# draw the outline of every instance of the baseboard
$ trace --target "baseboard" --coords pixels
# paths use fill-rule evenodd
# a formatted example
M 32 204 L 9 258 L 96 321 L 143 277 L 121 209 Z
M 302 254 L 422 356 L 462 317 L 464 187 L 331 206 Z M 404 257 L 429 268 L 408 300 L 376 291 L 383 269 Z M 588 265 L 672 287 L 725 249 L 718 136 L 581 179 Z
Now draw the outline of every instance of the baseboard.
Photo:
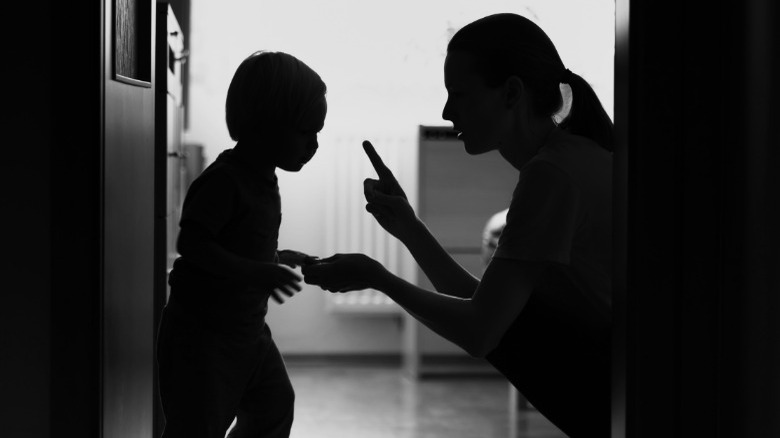
M 426 354 L 419 358 L 418 376 L 422 378 L 431 378 L 456 376 L 469 377 L 500 377 L 499 373 L 483 359 L 479 359 L 460 354 Z M 392 353 L 370 354 L 285 354 L 284 358 L 288 368 L 321 367 L 362 367 L 401 368 L 404 364 L 402 355 Z
M 393 367 L 400 367 L 402 363 L 401 355 L 392 353 L 384 354 L 355 354 L 351 353 L 345 354 L 325 354 L 295 353 L 283 355 L 285 362 L 288 367 L 333 367 L 348 366 Z

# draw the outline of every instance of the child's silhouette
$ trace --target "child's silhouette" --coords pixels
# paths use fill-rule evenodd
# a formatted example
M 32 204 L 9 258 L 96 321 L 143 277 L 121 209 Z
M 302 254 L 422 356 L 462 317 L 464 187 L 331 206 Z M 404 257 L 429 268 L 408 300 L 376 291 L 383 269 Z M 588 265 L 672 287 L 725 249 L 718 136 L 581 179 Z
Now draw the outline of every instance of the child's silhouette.
M 235 146 L 222 152 L 191 184 L 184 201 L 177 246 L 180 256 L 175 262 L 169 278 L 172 293 L 163 313 L 158 335 L 158 355 L 160 391 L 166 422 L 164 438 L 222 438 L 235 418 L 236 422 L 230 437 L 288 437 L 293 419 L 294 393 L 283 361 L 264 319 L 269 296 L 280 302 L 300 289 L 301 277 L 292 269 L 315 259 L 297 251 L 276 250 L 281 216 L 281 203 L 275 169 L 297 172 L 312 158 L 318 147 L 317 134 L 323 128 L 326 112 L 326 86 L 317 73 L 295 57 L 285 53 L 259 51 L 246 58 L 236 70 L 228 91 L 226 103 L 226 123 Z

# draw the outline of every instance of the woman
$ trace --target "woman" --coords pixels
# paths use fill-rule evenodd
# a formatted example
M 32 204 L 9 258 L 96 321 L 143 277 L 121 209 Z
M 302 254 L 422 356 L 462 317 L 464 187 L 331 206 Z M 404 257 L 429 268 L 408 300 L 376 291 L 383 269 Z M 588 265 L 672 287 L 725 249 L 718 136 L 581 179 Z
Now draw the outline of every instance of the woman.
M 570 437 L 610 436 L 611 224 L 612 123 L 590 86 L 580 77 L 566 69 L 549 37 L 533 22 L 516 14 L 495 14 L 476 21 L 458 31 L 449 43 L 443 72 L 448 95 L 442 117 L 452 122 L 468 153 L 474 155 L 496 150 L 520 172 L 499 244 L 480 281 L 451 258 L 415 214 L 399 184 L 367 141 L 363 145 L 380 178 L 366 180 L 364 186 L 367 207 L 382 227 L 405 244 L 437 291 L 425 291 L 395 276 L 374 260 L 362 254 L 335 255 L 303 269 L 305 281 L 336 293 L 372 287 L 383 292 L 421 322 L 475 357 L 485 357 L 542 413 Z M 556 124 L 562 104 L 560 83 L 571 86 L 573 102 L 568 117 Z

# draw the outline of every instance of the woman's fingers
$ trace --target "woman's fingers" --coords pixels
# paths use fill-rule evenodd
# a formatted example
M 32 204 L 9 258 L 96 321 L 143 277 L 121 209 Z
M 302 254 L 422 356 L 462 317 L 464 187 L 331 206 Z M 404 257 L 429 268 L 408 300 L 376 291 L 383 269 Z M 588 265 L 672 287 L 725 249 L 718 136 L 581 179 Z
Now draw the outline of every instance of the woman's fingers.
M 393 211 L 386 207 L 379 204 L 374 203 L 370 203 L 366 205 L 366 210 L 377 218 L 377 219 L 391 217 Z
M 303 267 L 304 281 L 308 284 L 318 285 L 323 289 L 332 292 L 337 292 L 344 287 L 344 285 L 351 282 L 349 271 L 339 264 L 339 261 L 345 257 L 341 253 L 322 259 L 316 264 L 309 266 Z
M 405 193 L 392 172 L 385 164 L 370 142 L 366 140 L 362 143 L 363 147 L 379 178 L 375 187 L 377 190 L 386 194 L 398 195 L 404 197 L 406 197 Z
M 379 177 L 380 181 L 393 182 L 397 183 L 397 182 L 393 174 L 383 161 L 373 146 L 370 141 L 365 140 L 362 143 L 363 148 L 372 164 Z
M 363 185 L 364 187 L 364 195 L 367 201 L 373 199 L 376 193 L 378 185 L 379 185 L 379 181 L 371 178 L 366 178 Z

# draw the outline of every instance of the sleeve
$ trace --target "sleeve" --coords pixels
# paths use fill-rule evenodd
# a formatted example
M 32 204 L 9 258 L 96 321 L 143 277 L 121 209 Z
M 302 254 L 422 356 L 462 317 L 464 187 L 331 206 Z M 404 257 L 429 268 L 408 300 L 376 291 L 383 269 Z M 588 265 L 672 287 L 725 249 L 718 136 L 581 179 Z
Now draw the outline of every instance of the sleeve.
M 522 170 L 518 184 L 514 192 L 507 218 L 507 223 L 500 237 L 494 257 L 499 258 L 536 262 L 551 262 L 570 265 L 571 250 L 577 224 L 577 213 L 579 202 L 579 194 L 577 188 L 566 173 L 550 163 L 540 160 L 531 162 Z
M 231 218 L 238 203 L 238 189 L 235 182 L 231 177 L 223 172 L 211 172 L 207 174 L 203 174 L 192 184 L 185 197 L 180 224 L 181 228 L 190 223 L 196 223 L 214 236 L 218 235 Z

